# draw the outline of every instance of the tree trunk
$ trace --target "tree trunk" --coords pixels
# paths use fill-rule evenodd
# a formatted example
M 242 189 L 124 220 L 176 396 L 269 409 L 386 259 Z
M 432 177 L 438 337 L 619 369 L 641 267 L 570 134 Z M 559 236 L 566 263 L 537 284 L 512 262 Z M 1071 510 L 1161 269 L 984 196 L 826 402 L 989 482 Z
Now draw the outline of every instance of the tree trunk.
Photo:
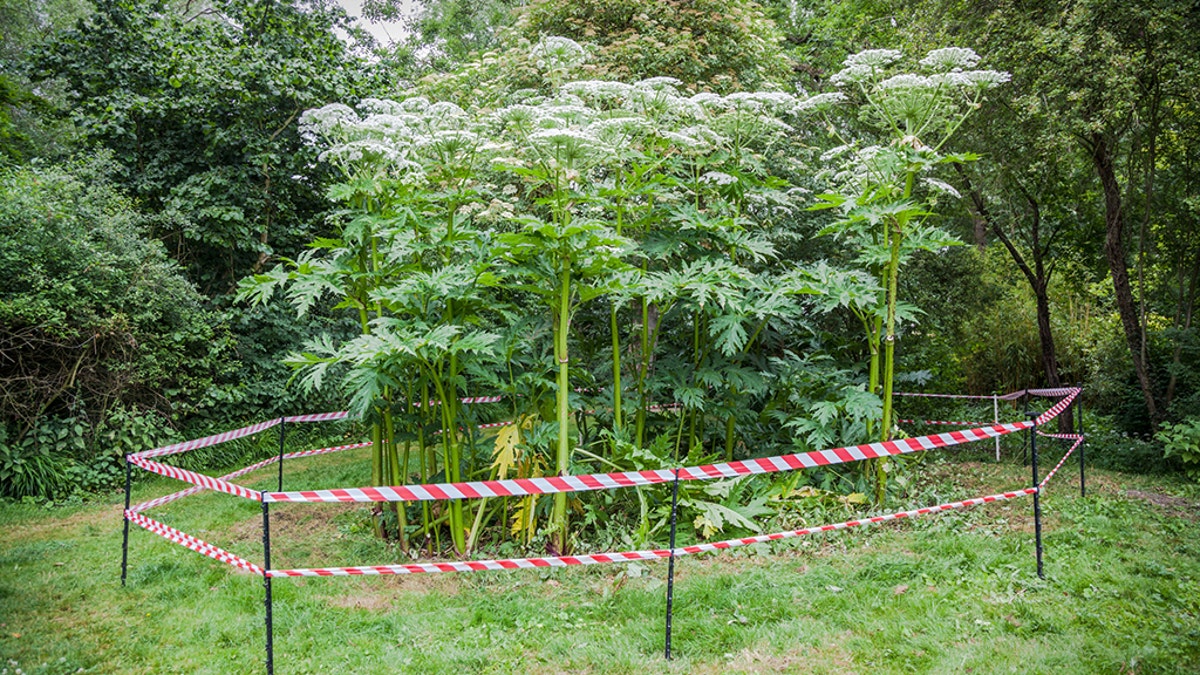
M 1039 337 L 1040 357 L 1048 387 L 1060 387 L 1062 383 L 1051 325 L 1048 289 L 1053 267 L 1047 268 L 1045 261 L 1049 254 L 1050 243 L 1042 244 L 1040 210 L 1037 200 L 1023 188 L 1019 190 L 1030 208 L 1030 252 L 1033 259 L 1032 268 L 1012 242 L 1007 233 L 993 217 L 979 190 L 973 187 L 967 174 L 961 166 L 956 166 L 971 199 L 977 233 L 982 222 L 986 229 L 990 229 L 1006 248 L 1014 262 L 1026 278 L 1035 296 L 1037 325 Z M 1059 417 L 1059 430 L 1063 433 L 1070 433 L 1073 428 L 1072 408 L 1068 408 Z
M 1107 137 L 1100 133 L 1093 133 L 1090 140 L 1090 148 L 1094 166 L 1103 188 L 1105 204 L 1105 222 L 1106 234 L 1104 250 L 1110 270 L 1117 307 L 1136 374 L 1145 402 L 1150 421 L 1153 425 L 1160 419 L 1155 401 L 1146 363 L 1141 354 L 1142 330 L 1131 289 L 1127 266 L 1127 258 L 1123 238 L 1124 216 L 1119 183 L 1116 176 L 1111 146 Z

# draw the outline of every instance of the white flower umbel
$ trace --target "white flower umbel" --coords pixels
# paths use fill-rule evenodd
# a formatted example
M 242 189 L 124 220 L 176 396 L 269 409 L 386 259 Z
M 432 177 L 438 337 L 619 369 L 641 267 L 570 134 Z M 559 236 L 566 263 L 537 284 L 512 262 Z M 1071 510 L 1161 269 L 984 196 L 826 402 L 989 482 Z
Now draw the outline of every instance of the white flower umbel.
M 956 69 L 964 69 L 973 68 L 978 62 L 980 58 L 974 51 L 968 48 L 952 47 L 931 50 L 927 56 L 920 60 L 919 64 L 929 70 L 940 72 L 950 71 Z
M 794 112 L 804 112 L 814 110 L 827 108 L 847 100 L 846 96 L 840 92 L 832 92 L 815 95 L 799 102 L 794 107 Z
M 937 87 L 937 83 L 927 77 L 915 74 L 907 73 L 903 73 L 888 78 L 882 81 L 878 84 L 878 88 L 882 90 L 911 89 L 924 89 Z
M 675 92 L 683 86 L 683 82 L 676 78 L 667 76 L 658 76 L 641 80 L 633 85 L 641 89 L 647 89 L 655 91 L 668 90 Z
M 902 53 L 898 50 L 888 49 L 870 49 L 848 56 L 844 61 L 843 65 L 848 68 L 855 66 L 863 66 L 874 69 L 881 69 L 897 61 L 902 57 Z
M 942 193 L 961 199 L 961 194 L 951 185 L 940 180 L 928 177 L 922 178 L 922 183 L 934 191 Z
M 345 140 L 347 133 L 361 121 L 357 113 L 346 105 L 335 103 L 315 109 L 306 110 L 302 115 L 299 122 L 301 137 L 307 142 L 314 144 L 320 140 L 335 141 Z
M 710 171 L 700 176 L 700 182 L 709 183 L 720 186 L 733 184 L 739 182 L 736 177 L 726 173 L 715 171 Z
M 423 96 L 416 96 L 404 100 L 399 103 L 405 112 L 416 113 L 424 112 L 430 105 L 430 101 Z
M 869 66 L 856 64 L 847 67 L 835 74 L 830 78 L 830 82 L 835 86 L 842 87 L 864 83 L 870 80 L 875 71 Z
M 544 38 L 532 48 L 530 54 L 535 60 L 535 64 L 540 68 L 549 70 L 568 69 L 583 64 L 587 59 L 587 54 L 584 48 L 576 42 L 568 38 L 557 36 L 549 36 Z
M 619 102 L 628 98 L 634 86 L 621 82 L 590 80 L 565 83 L 562 88 L 563 92 L 577 96 L 585 100 L 598 103 Z
M 961 73 L 971 85 L 979 89 L 989 89 L 1011 81 L 1011 74 L 1007 72 L 988 70 L 975 70 Z
M 361 100 L 356 107 L 361 112 L 368 115 L 378 114 L 387 115 L 401 115 L 407 112 L 401 103 L 393 100 L 373 98 L 368 97 Z
M 453 103 L 442 101 L 430 105 L 423 111 L 425 119 L 436 128 L 456 128 L 467 121 L 468 115 L 462 108 Z

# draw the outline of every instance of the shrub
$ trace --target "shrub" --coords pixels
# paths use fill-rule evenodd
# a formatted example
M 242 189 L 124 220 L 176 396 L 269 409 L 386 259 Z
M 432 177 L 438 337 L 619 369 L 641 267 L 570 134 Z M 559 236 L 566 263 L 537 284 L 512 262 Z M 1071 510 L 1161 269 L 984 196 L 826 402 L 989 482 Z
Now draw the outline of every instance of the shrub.
M 1155 439 L 1164 444 L 1164 456 L 1168 458 L 1178 458 L 1184 465 L 1184 471 L 1191 479 L 1200 481 L 1200 418 L 1192 418 L 1176 424 L 1164 424 L 1160 430 L 1155 435 Z
M 60 489 L 70 459 L 91 462 L 89 438 L 107 420 L 120 427 L 119 417 L 155 409 L 169 415 L 185 412 L 211 384 L 213 371 L 225 356 L 225 333 L 157 241 L 148 239 L 134 205 L 109 182 L 110 161 L 103 155 L 58 166 L 34 165 L 0 171 L 0 425 L 6 429 L 4 491 L 43 495 Z M 109 411 L 124 410 L 114 418 Z

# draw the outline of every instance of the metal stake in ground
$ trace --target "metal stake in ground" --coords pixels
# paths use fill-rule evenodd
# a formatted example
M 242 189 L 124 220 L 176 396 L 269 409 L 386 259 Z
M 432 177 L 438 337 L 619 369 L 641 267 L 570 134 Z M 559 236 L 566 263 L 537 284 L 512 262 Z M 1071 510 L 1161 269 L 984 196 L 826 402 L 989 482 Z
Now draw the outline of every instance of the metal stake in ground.
M 263 528 L 264 564 L 263 571 L 265 595 L 265 626 L 266 648 L 266 669 L 268 675 L 273 675 L 273 641 L 272 608 L 272 597 L 271 578 L 268 573 L 271 568 L 270 557 L 269 510 L 269 502 L 262 501 Z
M 671 660 L 672 615 L 673 609 L 673 586 L 675 559 L 677 504 L 679 480 L 679 469 L 675 468 L 672 495 L 669 540 L 668 575 L 666 595 L 665 653 L 666 660 Z
M 992 397 L 994 413 L 994 418 L 993 422 L 995 425 L 999 425 L 998 408 L 998 395 L 994 393 Z M 1001 459 L 1000 436 L 997 435 L 994 440 L 995 442 L 995 458 L 998 463 Z
M 284 457 L 286 420 L 280 417 L 279 432 L 278 484 L 278 491 L 283 492 L 283 469 Z
M 1078 423 L 1077 421 L 1078 434 L 1081 438 L 1078 450 L 1079 454 L 1080 474 L 1080 497 L 1086 497 L 1085 453 L 1084 450 L 1085 443 L 1082 437 L 1084 436 L 1083 406 L 1082 383 L 1076 383 L 1080 391 L 1076 398 Z
M 1032 485 L 1036 491 L 1033 494 L 1035 529 L 1035 539 L 1038 577 L 1044 579 L 1043 564 L 1042 530 L 1041 525 L 1040 494 L 1038 464 L 1037 431 L 1037 412 L 1026 412 L 1032 423 L 1029 432 L 1030 450 L 1032 473 Z
M 126 457 L 125 504 L 123 515 L 124 520 L 123 533 L 122 557 L 121 572 L 121 585 L 125 587 L 126 581 L 128 553 L 129 527 L 129 518 L 128 513 L 131 503 L 131 472 L 132 464 Z

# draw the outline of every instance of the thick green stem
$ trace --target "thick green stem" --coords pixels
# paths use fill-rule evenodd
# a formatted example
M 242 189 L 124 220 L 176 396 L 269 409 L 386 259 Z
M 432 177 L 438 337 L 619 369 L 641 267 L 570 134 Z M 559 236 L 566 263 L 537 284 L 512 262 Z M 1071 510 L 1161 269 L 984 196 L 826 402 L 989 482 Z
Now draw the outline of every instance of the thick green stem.
M 613 384 L 613 426 L 615 432 L 623 427 L 622 418 L 622 393 L 619 327 L 618 323 L 617 308 L 614 303 L 610 308 L 610 323 L 612 352 Z
M 643 298 L 641 303 L 642 317 L 641 342 L 641 362 L 638 372 L 637 388 L 639 397 L 639 402 L 635 425 L 635 441 L 638 448 L 644 447 L 644 436 L 647 406 L 645 386 L 649 370 L 650 337 L 649 332 L 649 303 L 648 299 Z
M 561 262 L 560 281 L 560 295 L 557 311 L 555 333 L 555 355 L 558 367 L 557 380 L 557 405 L 558 439 L 556 458 L 556 475 L 563 476 L 568 474 L 570 462 L 569 441 L 569 363 L 568 340 L 570 300 L 570 276 L 571 262 L 569 257 L 564 257 Z M 568 532 L 567 494 L 558 492 L 554 497 L 553 513 L 559 554 L 565 554 L 567 550 Z
M 733 461 L 733 457 L 735 441 L 735 430 L 736 416 L 732 412 L 726 420 L 725 439 L 725 457 L 726 461 Z
M 448 395 L 440 380 L 434 377 L 433 381 L 441 406 L 443 452 L 446 477 L 447 482 L 461 482 L 460 469 L 460 460 L 453 426 L 452 411 L 447 397 Z M 462 500 L 449 500 L 448 505 L 450 516 L 451 537 L 456 550 L 460 554 L 466 551 L 465 532 L 462 505 Z

